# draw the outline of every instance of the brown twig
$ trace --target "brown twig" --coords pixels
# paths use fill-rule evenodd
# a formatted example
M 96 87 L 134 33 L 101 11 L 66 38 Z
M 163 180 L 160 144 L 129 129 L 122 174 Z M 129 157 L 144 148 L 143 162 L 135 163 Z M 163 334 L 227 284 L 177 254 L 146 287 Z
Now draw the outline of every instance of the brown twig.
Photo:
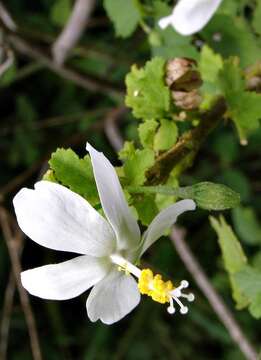
M 202 268 L 186 243 L 184 239 L 185 237 L 185 230 L 175 227 L 174 226 L 171 235 L 171 240 L 186 267 L 191 274 L 198 286 L 206 297 L 215 312 L 228 331 L 233 340 L 245 356 L 247 360 L 258 360 L 258 355 L 255 350 L 246 337 L 233 315 L 227 307 L 223 300 L 211 284 Z
M 123 145 L 124 141 L 117 125 L 117 123 L 121 117 L 123 115 L 127 112 L 127 108 L 123 106 L 121 106 L 114 109 L 110 110 L 105 118 L 104 125 L 104 130 L 107 137 L 113 149 L 117 152 L 123 147 Z
M 146 185 L 156 185 L 165 182 L 173 168 L 189 157 L 190 157 L 189 161 L 183 166 L 183 171 L 191 164 L 193 159 L 196 155 L 202 143 L 204 142 L 211 131 L 216 128 L 226 110 L 225 100 L 220 97 L 214 105 L 211 110 L 202 115 L 200 124 L 195 128 L 184 133 L 176 144 L 170 149 L 159 156 L 152 167 L 146 172 L 146 179 L 147 177 Z
M 36 60 L 55 73 L 65 79 L 73 82 L 79 86 L 89 91 L 105 93 L 114 96 L 120 97 L 124 94 L 123 90 L 117 88 L 108 82 L 104 80 L 96 79 L 83 75 L 75 71 L 64 66 L 61 66 L 39 49 L 34 46 L 29 42 L 25 40 L 18 35 L 18 28 L 8 11 L 0 0 L 0 19 L 1 25 L 6 32 L 7 38 L 14 49 L 18 52 L 28 57 Z M 8 16 L 9 21 L 5 21 L 7 16 Z
M 0 189 L 0 204 L 4 200 L 7 195 L 14 191 L 18 188 L 32 176 L 44 164 L 45 160 L 51 157 L 49 151 L 43 158 L 35 163 L 29 168 L 24 171 L 12 179 Z M 86 142 L 86 133 L 78 133 L 71 136 L 61 143 L 59 145 L 60 147 L 64 147 L 77 145 L 82 142 Z M 39 128 L 43 128 L 45 127 L 52 126 L 61 125 L 64 118 L 62 115 L 61 117 L 57 117 L 49 119 L 45 122 L 43 121 L 39 123 Z M 104 120 L 98 121 L 91 124 L 88 128 L 89 131 L 99 132 L 104 130 L 106 118 Z M 94 115 L 98 114 L 107 110 L 109 113 L 109 109 L 103 109 L 101 110 L 96 110 L 75 115 L 72 115 L 72 120 L 78 119 L 80 117 L 87 114 Z
M 96 0 L 76 0 L 75 4 L 70 17 L 67 23 L 55 42 L 52 47 L 52 52 L 54 57 L 54 61 L 61 66 L 65 61 L 71 50 L 77 43 L 85 29 L 95 5 Z
M 14 34 L 10 34 L 8 37 L 10 43 L 16 51 L 28 57 L 33 58 L 53 72 L 65 79 L 72 82 L 81 87 L 89 91 L 94 92 L 99 92 L 107 94 L 113 96 L 122 97 L 123 93 L 123 90 L 117 88 L 104 80 L 95 79 L 81 74 L 65 66 L 61 66 L 56 63 L 49 57 L 43 52 L 32 45 L 18 36 Z
M 7 10 L 2 2 L 0 0 L 0 17 L 7 28 L 13 31 L 17 30 L 15 29 L 17 28 L 15 23 Z
M 93 110 L 85 111 L 73 114 L 66 114 L 50 117 L 51 118 L 41 119 L 31 125 L 31 130 L 48 129 L 48 128 L 57 127 L 81 121 L 85 118 L 90 117 L 97 117 L 109 111 L 112 108 L 101 108 L 103 109 L 98 108 Z M 16 125 L 12 124 L 8 126 L 2 127 L 0 133 L 0 137 L 5 136 L 9 134 L 13 134 L 16 130 L 20 128 L 19 124 Z M 91 129 L 95 123 L 89 125 Z M 7 117 L 6 121 L 7 123 L 9 119 Z
M 4 300 L 0 330 L 0 359 L 6 359 L 8 344 L 9 331 L 10 325 L 10 321 L 13 307 L 13 303 L 16 286 L 15 278 L 13 272 L 11 272 L 9 278 L 7 286 L 5 291 Z M 22 252 L 24 243 L 24 236 L 19 230 L 16 237 L 16 249 L 20 257 Z
M 23 183 L 35 173 L 43 163 L 43 160 L 42 160 L 35 163 L 29 168 L 15 177 L 9 182 L 0 189 L 0 203 L 4 199 L 6 195 L 15 190 Z
M 13 275 L 13 273 L 10 273 L 8 284 L 5 291 L 3 307 L 2 312 L 2 317 L 0 329 L 0 359 L 5 360 L 7 357 L 8 340 L 9 336 L 10 322 L 13 305 L 14 296 L 16 287 L 15 279 Z
M 20 280 L 20 274 L 22 270 L 21 266 L 18 252 L 17 245 L 20 241 L 18 237 L 22 237 L 23 235 L 21 231 L 17 229 L 16 236 L 16 238 L 12 233 L 10 221 L 10 216 L 4 207 L 0 206 L 0 222 L 4 238 L 5 239 L 11 261 L 14 276 L 20 299 L 27 325 L 30 338 L 31 347 L 34 360 L 42 360 L 41 352 L 40 347 L 36 325 L 33 312 L 30 303 L 29 298 L 26 292 L 22 286 Z

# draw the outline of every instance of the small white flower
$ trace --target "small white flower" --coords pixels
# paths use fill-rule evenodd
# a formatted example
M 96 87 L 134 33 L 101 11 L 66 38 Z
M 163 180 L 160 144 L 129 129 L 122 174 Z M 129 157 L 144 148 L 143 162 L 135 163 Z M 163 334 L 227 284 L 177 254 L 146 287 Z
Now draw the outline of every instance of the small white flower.
M 171 24 L 177 32 L 183 35 L 191 35 L 201 30 L 209 21 L 216 11 L 220 4 L 221 4 L 222 0 L 179 0 L 177 4 L 174 8 L 172 14 L 159 20 L 159 25 L 163 30 Z
M 14 206 L 19 225 L 25 234 L 37 243 L 51 249 L 76 253 L 81 255 L 59 264 L 44 266 L 22 272 L 21 276 L 22 284 L 31 294 L 46 299 L 61 300 L 74 298 L 93 286 L 87 301 L 87 310 L 89 318 L 93 321 L 101 320 L 104 324 L 111 324 L 121 319 L 137 306 L 140 300 L 140 293 L 149 295 L 155 300 L 163 303 L 170 302 L 169 312 L 174 313 L 173 299 L 179 304 L 181 313 L 187 313 L 187 308 L 180 302 L 179 297 L 185 297 L 190 301 L 194 300 L 192 294 L 184 294 L 180 291 L 189 284 L 183 281 L 179 287 L 175 288 L 170 281 L 165 283 L 160 279 L 160 275 L 153 276 L 150 270 L 141 270 L 132 263 L 138 259 L 176 220 L 177 216 L 187 210 L 195 210 L 195 203 L 191 200 L 183 200 L 165 209 L 156 216 L 141 238 L 138 225 L 127 204 L 118 178 L 114 168 L 104 155 L 96 151 L 91 145 L 87 143 L 87 149 L 90 154 L 95 178 L 103 210 L 107 220 L 98 213 L 85 199 L 61 185 L 46 181 L 41 181 L 35 184 L 35 190 L 25 188 L 21 189 L 14 199 Z M 138 284 L 133 278 L 138 278 Z

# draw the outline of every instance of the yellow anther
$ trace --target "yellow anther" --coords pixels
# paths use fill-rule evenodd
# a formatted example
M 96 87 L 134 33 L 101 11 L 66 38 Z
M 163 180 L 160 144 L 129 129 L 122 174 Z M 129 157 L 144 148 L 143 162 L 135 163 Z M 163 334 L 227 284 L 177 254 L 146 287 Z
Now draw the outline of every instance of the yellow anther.
M 163 304 L 170 301 L 170 297 L 169 292 L 174 289 L 174 287 L 171 281 L 168 281 L 164 282 L 161 275 L 157 274 L 154 276 L 152 271 L 149 269 L 145 269 L 141 271 L 141 274 L 138 283 L 138 287 L 141 294 L 145 294 L 149 296 L 155 301 Z

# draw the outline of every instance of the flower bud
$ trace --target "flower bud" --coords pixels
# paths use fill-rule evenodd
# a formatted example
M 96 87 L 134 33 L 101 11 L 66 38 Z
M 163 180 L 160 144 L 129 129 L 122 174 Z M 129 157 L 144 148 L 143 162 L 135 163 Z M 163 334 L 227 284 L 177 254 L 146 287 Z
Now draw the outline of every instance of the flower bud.
M 245 70 L 246 82 L 246 86 L 247 90 L 259 92 L 260 94 L 261 90 L 261 61 L 258 61 L 257 63 L 249 67 Z
M 179 197 L 193 199 L 197 204 L 201 208 L 209 210 L 214 210 L 218 211 L 233 208 L 239 205 L 240 201 L 240 195 L 228 187 L 222 184 L 217 184 L 209 182 L 203 182 L 189 186 L 179 188 Z
M 197 108 L 201 102 L 201 97 L 198 88 L 201 86 L 202 82 L 200 74 L 196 68 L 196 63 L 194 60 L 185 58 L 174 58 L 176 59 L 169 60 L 166 65 L 166 83 L 169 87 L 171 91 L 172 97 L 176 105 L 177 106 L 186 110 L 191 110 Z
M 185 58 L 175 58 L 167 62 L 166 69 L 166 82 L 168 86 L 169 86 L 171 90 L 180 91 L 185 91 L 187 92 L 192 90 L 197 89 L 201 86 L 202 82 L 200 74 L 195 67 L 196 63 L 194 60 Z
M 176 105 L 177 106 L 186 110 L 190 110 L 198 108 L 202 100 L 202 98 L 197 89 L 196 89 L 189 92 L 176 91 L 172 91 L 171 93 Z

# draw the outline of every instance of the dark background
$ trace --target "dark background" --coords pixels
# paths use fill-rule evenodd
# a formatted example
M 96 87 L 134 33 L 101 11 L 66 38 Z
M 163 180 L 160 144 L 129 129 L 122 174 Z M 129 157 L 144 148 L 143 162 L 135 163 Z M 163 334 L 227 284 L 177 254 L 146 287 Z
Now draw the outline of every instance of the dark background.
M 2 204 L 13 214 L 12 197 L 23 186 L 31 187 L 46 169 L 46 161 L 57 147 L 71 147 L 80 155 L 85 155 L 85 144 L 87 140 L 106 154 L 115 165 L 120 163 L 104 131 L 105 121 L 109 111 L 120 106 L 124 95 L 124 79 L 132 63 L 143 64 L 150 56 L 150 46 L 144 33 L 138 29 L 130 39 L 116 38 L 113 27 L 106 15 L 100 2 L 82 39 L 67 62 L 67 66 L 100 86 L 100 91 L 83 88 L 41 64 L 41 57 L 34 58 L 15 50 L 15 65 L 0 79 L 0 163 L 0 191 Z M 239 360 L 244 358 L 185 268 L 168 239 L 164 238 L 151 249 L 144 260 L 167 277 L 179 280 L 184 278 L 190 281 L 196 300 L 190 307 L 189 314 L 169 316 L 165 307 L 145 297 L 134 311 L 120 322 L 110 326 L 90 322 L 87 316 L 85 306 L 87 294 L 71 300 L 62 302 L 48 301 L 29 296 L 36 323 L 43 359 L 131 359 L 135 360 L 158 359 L 208 359 Z M 216 130 L 201 149 L 195 164 L 181 179 L 183 186 L 205 180 L 227 184 L 240 193 L 244 204 L 251 205 L 259 215 L 261 211 L 260 152 L 261 131 L 257 131 L 251 136 L 248 147 L 241 147 L 235 135 L 228 126 Z M 200 210 L 191 215 L 185 214 L 178 222 L 187 228 L 187 240 L 212 283 L 222 296 L 249 338 L 256 344 L 260 343 L 261 324 L 253 319 L 247 310 L 235 311 L 227 275 L 224 270 L 215 234 L 209 224 L 207 211 Z M 48 55 L 51 44 L 61 29 L 54 14 L 54 0 L 29 1 L 23 0 L 9 0 L 7 6 L 20 27 L 21 33 L 28 43 L 40 49 L 42 53 Z M 1 318 L 10 322 L 7 359 L 22 360 L 32 359 L 29 336 L 24 311 L 16 290 L 9 315 L 3 308 L 4 301 L 11 305 L 12 297 L 7 292 L 11 268 L 9 256 L 4 237 L 0 236 L 0 300 Z M 25 238 L 21 261 L 23 269 L 61 261 L 70 258 L 70 256 L 43 248 Z M 120 119 L 119 128 L 124 139 L 137 141 L 137 122 L 128 111 Z M 249 256 L 256 254 L 259 247 L 243 244 L 244 249 Z M 227 219 L 231 220 L 231 212 L 225 212 Z

